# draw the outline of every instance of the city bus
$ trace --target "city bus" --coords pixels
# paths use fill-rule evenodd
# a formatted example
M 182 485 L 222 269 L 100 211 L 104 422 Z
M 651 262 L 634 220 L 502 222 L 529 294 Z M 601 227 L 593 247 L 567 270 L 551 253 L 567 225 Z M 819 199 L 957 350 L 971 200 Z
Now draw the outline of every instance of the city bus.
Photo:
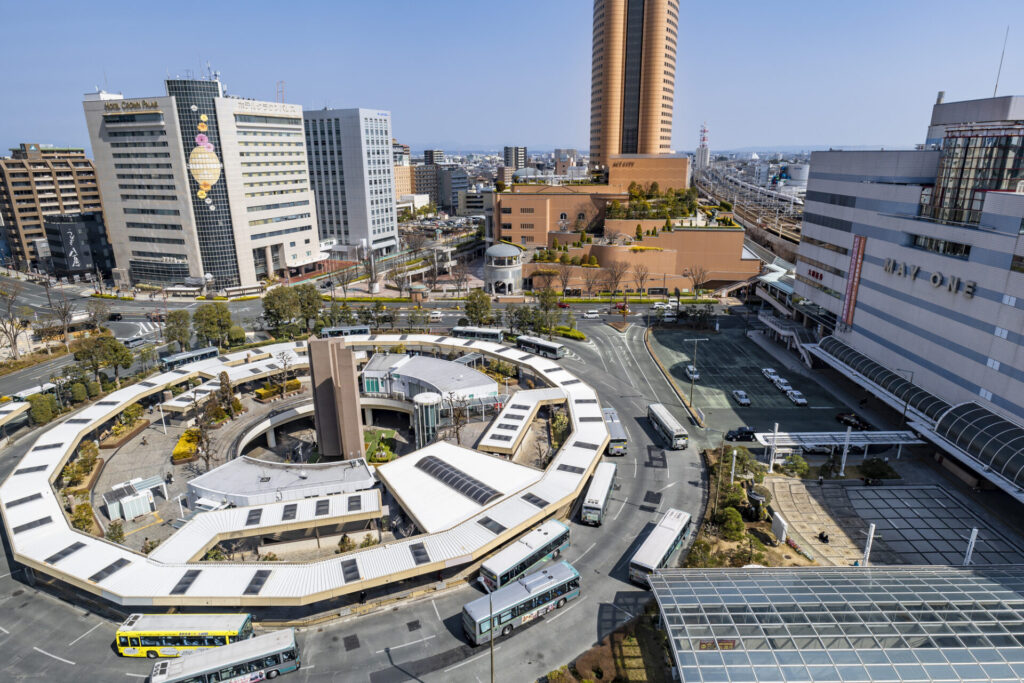
M 688 513 L 671 508 L 661 518 L 658 523 L 631 558 L 629 565 L 629 579 L 647 588 L 647 576 L 666 565 L 672 554 L 680 547 L 691 524 L 691 517 Z
M 684 426 L 673 416 L 663 404 L 657 403 L 648 405 L 648 417 L 655 429 L 672 450 L 686 449 L 688 442 L 688 433 Z
M 160 359 L 160 369 L 165 372 L 172 370 L 186 364 L 198 361 L 217 357 L 219 354 L 219 349 L 213 346 L 191 351 L 187 351 L 169 355 Z
M 477 339 L 501 343 L 504 338 L 504 333 L 502 329 L 465 326 L 454 326 L 451 331 L 451 336 L 473 339 Z
M 610 438 L 607 449 L 607 454 L 614 456 L 625 455 L 627 451 L 628 441 L 628 436 L 614 408 L 604 408 L 602 412 L 605 423 L 609 432 Z
M 462 610 L 463 629 L 470 643 L 478 646 L 491 638 L 491 625 L 503 636 L 507 636 L 517 627 L 527 623 L 548 612 L 563 607 L 567 602 L 580 596 L 580 576 L 576 569 L 567 562 L 563 561 L 524 577 L 489 594 L 467 603 Z
M 367 335 L 371 334 L 369 325 L 355 325 L 353 326 L 348 326 L 326 327 L 321 329 L 320 338 L 362 335 Z
M 585 495 L 581 511 L 581 521 L 594 526 L 598 526 L 602 524 L 607 507 L 610 501 L 610 495 L 614 482 L 617 466 L 610 462 L 602 462 L 596 468 L 590 484 Z
M 52 383 L 45 383 L 35 387 L 14 393 L 10 395 L 11 400 L 17 402 L 23 402 L 27 401 L 28 397 L 35 394 L 50 393 L 55 391 L 56 385 Z
M 531 531 L 506 548 L 494 555 L 482 564 L 480 571 L 481 582 L 489 593 L 514 581 L 537 568 L 541 564 L 550 559 L 558 558 L 570 545 L 569 527 L 556 520 L 549 520 Z
M 517 347 L 525 351 L 550 358 L 556 359 L 564 357 L 568 352 L 568 348 L 559 343 L 545 340 L 537 337 L 521 335 L 516 340 Z
M 216 683 L 261 681 L 298 670 L 301 665 L 300 652 L 292 627 L 254 637 L 218 648 L 197 652 L 182 658 L 164 661 L 155 664 L 149 679 L 150 683 Z
M 246 613 L 237 614 L 223 613 L 193 614 L 148 614 L 132 613 L 118 629 L 115 635 L 115 643 L 119 654 L 128 657 L 174 657 L 200 649 L 215 647 L 250 638 L 253 634 L 251 615 Z

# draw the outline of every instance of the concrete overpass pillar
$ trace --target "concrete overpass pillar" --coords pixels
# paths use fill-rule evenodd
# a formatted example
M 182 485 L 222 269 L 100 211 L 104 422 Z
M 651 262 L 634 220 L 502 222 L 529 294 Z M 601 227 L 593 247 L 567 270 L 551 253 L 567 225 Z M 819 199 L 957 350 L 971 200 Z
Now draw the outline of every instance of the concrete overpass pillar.
M 277 442 L 275 432 L 275 428 L 271 427 L 266 433 L 267 444 L 269 448 L 276 448 Z
M 364 408 L 364 425 L 369 426 L 373 424 L 373 412 L 372 408 Z

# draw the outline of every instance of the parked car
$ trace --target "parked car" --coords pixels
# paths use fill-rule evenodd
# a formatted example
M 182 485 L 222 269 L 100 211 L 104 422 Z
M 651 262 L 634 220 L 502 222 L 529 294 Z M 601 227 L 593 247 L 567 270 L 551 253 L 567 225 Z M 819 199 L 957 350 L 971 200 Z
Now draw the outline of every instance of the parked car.
M 664 316 L 660 319 L 664 323 L 673 323 L 677 322 L 677 318 L 674 313 L 670 313 Z
M 585 319 L 599 319 L 600 315 L 598 310 L 591 309 L 585 312 L 582 317 Z
M 870 429 L 871 425 L 855 413 L 850 412 L 848 413 L 838 413 L 835 417 L 836 421 L 845 426 L 850 426 L 855 430 L 862 431 Z
M 123 318 L 123 313 L 113 312 L 108 315 L 108 321 L 121 321 Z
M 745 391 L 741 390 L 733 390 L 731 393 L 736 402 L 741 406 L 748 407 L 751 405 L 750 399 Z
M 619 311 L 624 310 L 629 310 L 628 305 L 628 304 L 623 302 L 619 302 L 619 303 L 614 304 L 614 309 Z
M 793 403 L 798 406 L 807 406 L 807 400 L 801 392 L 794 390 L 789 390 L 786 394 L 789 399 Z
M 655 302 L 651 307 L 652 310 L 658 310 L 670 308 L 668 304 L 664 302 Z
M 793 387 L 789 384 L 788 380 L 780 376 L 776 376 L 773 380 L 774 384 L 779 391 L 786 393 L 793 390 Z
M 569 308 L 569 304 L 563 301 L 561 301 L 557 303 L 557 307 L 564 309 Z
M 762 374 L 769 380 L 774 382 L 775 378 L 779 376 L 775 369 L 768 367 L 762 369 Z
M 154 322 L 166 322 L 167 314 L 163 312 L 151 312 L 147 314 L 149 321 Z
M 754 441 L 755 437 L 755 431 L 753 428 L 746 426 L 742 426 L 726 432 L 725 439 L 728 441 Z
M 700 374 L 696 367 L 692 364 L 688 364 L 685 369 L 685 373 L 688 379 L 692 381 L 700 381 Z
M 825 445 L 806 445 L 801 448 L 804 455 L 828 455 L 832 454 L 832 447 Z

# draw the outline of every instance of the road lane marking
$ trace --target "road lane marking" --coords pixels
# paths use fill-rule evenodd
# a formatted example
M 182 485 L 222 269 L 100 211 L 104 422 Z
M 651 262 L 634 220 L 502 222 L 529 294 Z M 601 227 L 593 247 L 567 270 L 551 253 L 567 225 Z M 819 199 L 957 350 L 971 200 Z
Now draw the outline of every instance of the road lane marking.
M 434 609 L 435 613 L 436 616 L 439 621 L 443 623 L 443 620 L 440 615 L 438 609 L 434 600 L 431 600 L 431 603 Z
M 445 673 L 449 672 L 471 662 L 479 659 L 489 655 L 489 652 L 485 652 L 478 655 L 468 659 L 444 670 Z M 497 652 L 501 646 L 494 647 L 494 652 Z
M 10 632 L 4 628 L 2 627 L 0 627 L 0 632 L 1 630 L 4 634 L 8 634 L 8 636 Z
M 431 635 L 417 640 L 402 644 L 385 648 L 376 652 L 376 654 L 380 654 L 385 652 L 392 651 L 411 645 L 421 643 L 427 641 L 436 637 L 435 635 Z
M 68 664 L 72 665 L 76 665 L 76 663 L 72 661 L 55 655 L 48 652 L 37 647 L 33 647 L 34 650 L 45 655 Z
M 73 645 L 96 629 L 103 625 L 102 623 L 98 623 L 74 640 L 68 643 L 68 647 Z
M 595 542 L 578 556 L 577 557 L 574 561 L 575 562 L 579 562 L 582 558 L 584 556 L 596 545 L 596 542 Z
M 661 492 L 675 485 L 676 482 L 673 482 L 661 488 L 656 491 L 657 492 Z
M 613 520 L 617 520 L 624 508 L 628 499 L 624 499 L 622 505 L 617 513 L 613 516 Z
M 575 603 L 568 608 L 563 610 L 558 614 L 550 618 L 548 621 L 552 622 L 557 619 L 561 616 L 568 612 L 576 606 L 585 601 L 588 596 L 585 596 L 581 598 Z
M 145 679 L 149 676 L 143 674 L 129 673 L 126 672 L 125 675 L 129 677 L 141 678 Z M 310 667 L 305 667 L 308 668 Z

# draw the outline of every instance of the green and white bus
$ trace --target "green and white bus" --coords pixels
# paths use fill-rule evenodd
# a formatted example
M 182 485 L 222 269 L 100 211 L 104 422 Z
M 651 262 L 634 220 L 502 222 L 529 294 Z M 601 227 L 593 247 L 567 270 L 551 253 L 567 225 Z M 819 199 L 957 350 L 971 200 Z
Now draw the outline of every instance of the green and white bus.
M 289 628 L 239 641 L 220 647 L 196 651 L 184 657 L 159 662 L 154 667 L 149 679 L 150 683 L 213 683 L 261 681 L 275 678 L 281 674 L 297 671 L 301 666 L 299 649 L 293 629 Z
M 688 433 L 684 426 L 675 418 L 663 404 L 657 403 L 648 405 L 648 418 L 658 433 L 663 438 L 670 449 L 677 450 L 686 449 L 688 442 Z
M 546 560 L 558 558 L 570 545 L 570 532 L 568 526 L 557 520 L 548 520 L 487 560 L 481 565 L 480 574 L 481 581 L 488 593 L 516 580 L 535 569 Z
M 527 623 L 548 612 L 562 608 L 569 601 L 580 596 L 580 574 L 567 562 L 563 561 L 524 577 L 489 594 L 467 603 L 462 610 L 463 627 L 470 644 L 477 645 L 487 642 L 491 635 L 491 626 L 503 636 L 507 636 L 517 627 Z
M 691 514 L 670 507 L 632 557 L 629 563 L 629 580 L 648 588 L 647 577 L 659 568 L 665 567 L 671 556 L 682 544 L 691 523 Z
M 601 462 L 596 468 L 589 487 L 586 492 L 581 510 L 581 522 L 595 526 L 601 526 L 610 500 L 610 495 L 614 482 L 617 468 L 615 464 L 610 462 Z

